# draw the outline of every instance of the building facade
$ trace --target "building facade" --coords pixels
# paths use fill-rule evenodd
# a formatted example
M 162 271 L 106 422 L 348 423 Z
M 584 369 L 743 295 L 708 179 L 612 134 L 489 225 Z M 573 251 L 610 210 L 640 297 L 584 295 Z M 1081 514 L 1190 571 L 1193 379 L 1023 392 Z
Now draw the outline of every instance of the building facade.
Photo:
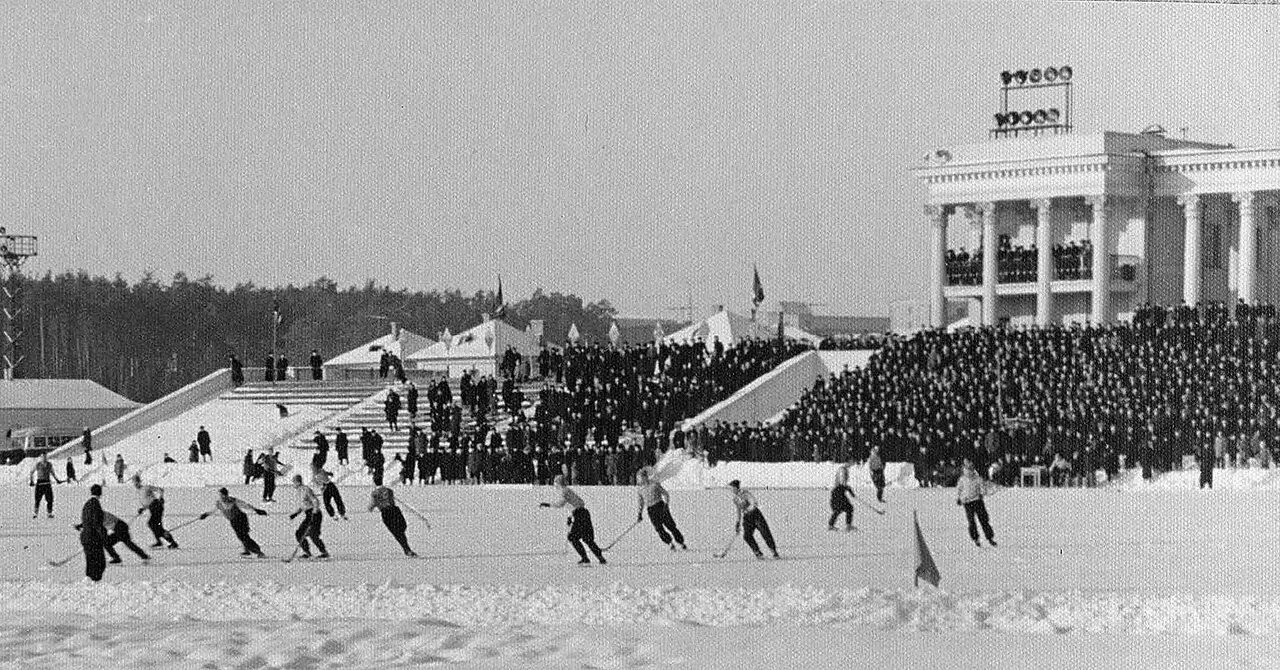
M 1241 148 L 1168 138 L 1161 134 L 1107 133 L 1012 138 L 935 150 L 915 172 L 927 187 L 925 218 L 929 240 L 929 323 L 935 327 L 949 325 L 948 303 L 966 303 L 969 324 L 1105 323 L 1128 318 L 1141 303 L 1280 302 L 1280 149 Z

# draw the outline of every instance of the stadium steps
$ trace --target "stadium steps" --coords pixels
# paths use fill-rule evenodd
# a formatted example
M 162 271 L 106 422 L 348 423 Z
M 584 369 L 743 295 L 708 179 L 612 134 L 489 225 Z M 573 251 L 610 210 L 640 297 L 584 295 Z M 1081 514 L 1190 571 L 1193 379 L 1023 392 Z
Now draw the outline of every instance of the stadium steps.
M 334 414 L 279 446 L 287 448 L 309 450 L 315 449 L 313 438 L 315 430 L 321 430 L 333 448 L 336 429 L 340 427 L 348 435 L 350 451 L 358 457 L 360 446 L 359 439 L 362 428 L 376 429 L 383 439 L 383 451 L 389 460 L 396 453 L 406 452 L 408 448 L 409 424 L 407 411 L 402 409 L 400 417 L 400 430 L 390 431 L 387 427 L 384 411 L 384 405 L 389 385 L 380 383 L 358 382 L 369 393 L 339 406 L 335 403 Z M 503 406 L 499 393 L 499 409 L 489 415 L 490 423 L 504 431 L 512 417 Z M 329 396 L 306 389 L 291 397 L 307 398 L 323 406 L 339 394 Z M 542 383 L 519 384 L 527 402 L 536 403 Z M 247 394 L 256 402 L 290 404 L 289 400 L 279 400 L 263 391 L 256 390 Z M 427 406 L 426 385 L 419 385 L 419 415 L 424 414 Z M 449 379 L 452 396 L 455 400 L 460 398 L 460 387 L 457 379 Z M 402 407 L 406 404 L 407 385 L 393 384 L 402 401 Z M 463 414 L 463 427 L 474 423 L 474 418 L 464 407 Z M 302 386 L 324 385 L 326 382 L 287 382 L 282 385 L 296 384 Z M 329 382 L 354 386 L 357 382 Z M 264 382 L 256 385 L 268 387 L 273 386 Z M 447 435 L 442 444 L 448 445 Z

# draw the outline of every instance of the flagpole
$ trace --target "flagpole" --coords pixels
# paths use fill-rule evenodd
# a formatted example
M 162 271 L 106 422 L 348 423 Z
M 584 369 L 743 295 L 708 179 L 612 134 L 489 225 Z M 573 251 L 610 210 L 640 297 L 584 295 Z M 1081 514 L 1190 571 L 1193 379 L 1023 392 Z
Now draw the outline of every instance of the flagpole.
M 273 311 L 271 320 L 272 332 L 271 356 L 273 363 L 276 359 L 277 345 L 277 338 L 279 318 L 279 305 L 277 300 L 273 304 Z M 271 378 L 274 379 L 274 374 Z

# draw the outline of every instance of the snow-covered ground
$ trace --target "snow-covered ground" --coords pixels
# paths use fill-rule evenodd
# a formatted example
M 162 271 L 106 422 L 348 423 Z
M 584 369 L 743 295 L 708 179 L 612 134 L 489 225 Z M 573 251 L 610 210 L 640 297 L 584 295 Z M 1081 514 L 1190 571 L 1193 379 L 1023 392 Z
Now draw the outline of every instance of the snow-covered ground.
M 1280 491 L 1266 488 L 1205 490 L 1124 484 L 1110 489 L 1003 489 L 988 499 L 1000 547 L 975 548 L 969 541 L 951 489 L 890 489 L 886 516 L 857 509 L 854 533 L 828 532 L 826 490 L 761 489 L 757 492 L 785 559 L 757 562 L 739 541 L 725 560 L 712 558 L 732 537 L 733 514 L 727 491 L 690 489 L 673 493 L 673 511 L 692 551 L 671 554 L 646 523 L 625 535 L 609 553 L 610 565 L 579 568 L 564 541 L 564 513 L 536 507 L 551 491 L 529 487 L 438 487 L 401 489 L 399 496 L 429 517 L 432 529 L 410 515 L 410 539 L 422 558 L 404 559 L 375 515 L 364 512 L 369 487 L 343 487 L 352 520 L 324 522 L 331 562 L 276 561 L 292 550 L 292 495 L 281 489 L 268 517 L 252 517 L 253 533 L 273 559 L 243 559 L 226 520 L 215 516 L 175 531 L 181 550 L 157 550 L 151 566 L 126 553 L 101 584 L 84 584 L 82 560 L 51 568 L 45 562 L 79 549 L 73 529 L 85 488 L 58 486 L 55 519 L 29 518 L 31 488 L 0 487 L 9 520 L 0 538 L 0 665 L 7 667 L 407 667 L 455 663 L 465 667 L 621 668 L 626 667 L 753 668 L 879 666 L 892 668 L 1023 667 L 1280 667 L 1280 584 L 1274 579 Z M 632 489 L 582 488 L 604 546 L 635 521 L 636 499 Z M 911 510 L 916 510 L 943 578 L 940 589 L 912 587 Z M 169 526 L 174 526 L 213 506 L 213 487 L 170 487 Z M 137 504 L 131 487 L 110 484 L 104 507 L 130 519 Z M 256 502 L 260 490 L 233 486 L 233 493 Z M 133 522 L 134 536 L 151 543 L 144 522 Z M 1219 483 L 1244 476 L 1224 471 Z

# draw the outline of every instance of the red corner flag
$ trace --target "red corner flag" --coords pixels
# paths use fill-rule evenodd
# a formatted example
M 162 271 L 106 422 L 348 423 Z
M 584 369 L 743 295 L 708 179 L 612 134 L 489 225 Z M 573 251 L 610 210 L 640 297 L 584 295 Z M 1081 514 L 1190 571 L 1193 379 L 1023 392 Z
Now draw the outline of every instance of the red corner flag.
M 927 546 L 918 522 L 918 514 L 913 510 L 913 516 L 917 564 L 915 570 L 915 586 L 919 586 L 919 582 L 922 578 L 937 588 L 940 581 L 940 574 Z

